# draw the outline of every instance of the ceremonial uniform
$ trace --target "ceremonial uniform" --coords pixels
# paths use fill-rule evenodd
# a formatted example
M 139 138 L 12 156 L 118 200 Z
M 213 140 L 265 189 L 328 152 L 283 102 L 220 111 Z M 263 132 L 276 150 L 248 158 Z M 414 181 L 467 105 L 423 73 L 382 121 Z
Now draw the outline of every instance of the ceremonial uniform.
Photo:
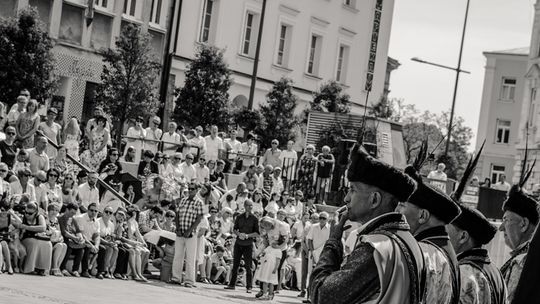
M 404 217 L 397 213 L 388 213 L 372 220 L 359 229 L 357 244 L 345 263 L 341 266 L 343 259 L 343 246 L 341 240 L 329 239 L 325 245 L 316 268 L 313 270 L 311 278 L 312 303 L 322 303 L 375 303 L 410 304 L 418 303 L 420 275 L 417 270 L 422 268 L 422 254 L 418 245 L 409 231 L 409 227 Z
M 344 263 L 344 250 L 341 238 L 330 232 L 330 237 L 323 248 L 318 264 L 312 272 L 310 283 L 311 303 L 316 304 L 334 304 L 373 303 L 396 304 L 415 304 L 420 302 L 422 293 L 421 288 L 421 274 L 424 270 L 422 253 L 419 245 L 410 232 L 410 228 L 403 215 L 395 212 L 388 212 L 388 202 L 382 203 L 383 198 L 399 201 L 406 201 L 415 189 L 416 183 L 401 171 L 371 157 L 357 145 L 351 150 L 351 162 L 346 176 L 351 183 L 351 189 L 347 195 L 346 200 L 349 210 L 356 218 L 349 218 L 354 221 L 363 217 L 364 224 L 357 230 L 357 240 L 353 250 Z M 370 202 L 356 189 L 368 186 L 382 200 L 378 207 L 381 215 L 371 218 L 368 212 L 363 211 Z
M 518 284 L 523 268 L 525 264 L 528 250 L 529 246 L 529 242 L 525 242 L 517 248 L 511 252 L 511 256 L 503 265 L 500 269 L 506 283 L 508 290 L 508 294 L 507 298 L 509 304 L 513 299 L 514 293 Z
M 506 290 L 504 281 L 500 272 L 491 261 L 488 255 L 488 250 L 481 248 L 474 248 L 458 255 L 461 283 L 460 304 L 506 304 Z

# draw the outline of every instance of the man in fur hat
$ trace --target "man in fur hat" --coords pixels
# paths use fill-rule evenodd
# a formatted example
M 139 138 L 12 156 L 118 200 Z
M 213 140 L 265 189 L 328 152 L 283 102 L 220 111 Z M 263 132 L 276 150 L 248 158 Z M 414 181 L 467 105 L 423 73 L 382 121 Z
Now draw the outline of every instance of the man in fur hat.
M 458 264 L 455 251 L 450 242 L 445 226 L 454 220 L 459 215 L 460 210 L 456 203 L 447 195 L 429 184 L 424 184 L 420 175 L 413 166 L 408 166 L 404 171 L 417 182 L 418 186 L 407 202 L 400 202 L 395 210 L 404 215 L 411 228 L 411 232 L 419 243 L 424 255 L 426 267 L 426 278 L 425 291 L 423 295 L 423 303 L 444 304 L 457 304 L 459 300 L 459 279 Z
M 483 304 L 502 304 L 506 303 L 506 288 L 504 280 L 501 273 L 491 261 L 487 250 L 483 246 L 489 243 L 496 234 L 497 228 L 489 222 L 481 212 L 464 205 L 460 205 L 461 213 L 452 223 L 447 226 L 449 236 L 454 248 L 458 254 L 459 267 L 461 284 L 460 303 Z
M 511 188 L 507 198 L 503 205 L 504 214 L 502 223 L 499 230 L 504 232 L 505 243 L 512 250 L 509 258 L 500 269 L 507 285 L 508 298 L 508 303 L 511 303 L 524 265 L 526 260 L 529 244 L 539 220 L 538 206 L 538 202 L 522 191 L 521 187 L 526 181 L 522 181 L 519 185 L 515 185 Z
M 409 227 L 403 215 L 394 212 L 398 202 L 407 200 L 416 187 L 415 182 L 402 172 L 369 156 L 366 151 L 356 145 L 351 152 L 351 163 L 347 173 L 350 184 L 350 189 L 345 199 L 349 210 L 342 214 L 338 223 L 332 223 L 329 238 L 323 249 L 318 263 L 312 273 L 310 283 L 311 303 L 393 303 L 402 304 L 417 303 L 421 300 L 420 291 L 420 274 L 423 270 L 423 258 L 419 245 L 409 231 Z M 347 220 L 364 224 L 358 231 L 358 237 L 355 248 L 342 266 L 344 252 L 342 242 L 343 230 L 348 229 L 344 225 Z

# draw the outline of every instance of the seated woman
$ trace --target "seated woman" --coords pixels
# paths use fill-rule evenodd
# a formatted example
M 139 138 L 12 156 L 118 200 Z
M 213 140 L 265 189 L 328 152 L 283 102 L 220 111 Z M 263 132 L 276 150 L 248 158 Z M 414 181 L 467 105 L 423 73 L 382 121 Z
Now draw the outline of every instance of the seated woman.
M 113 209 L 109 206 L 104 209 L 102 216 L 99 220 L 100 226 L 100 243 L 98 257 L 98 278 L 112 278 L 112 271 L 113 261 L 116 261 L 118 254 L 118 247 L 114 240 L 115 225 L 112 219 Z
M 114 269 L 114 278 L 125 280 L 127 280 L 128 264 L 135 255 L 135 251 L 132 245 L 132 242 L 128 239 L 126 217 L 127 219 L 127 211 L 123 208 L 119 208 L 115 213 L 115 227 L 114 236 L 115 242 L 118 247 L 118 255 L 114 264 L 111 268 Z
M 71 172 L 67 172 L 69 173 L 64 174 L 64 177 L 63 182 L 61 187 L 62 191 L 62 198 L 63 206 L 65 206 L 70 203 L 74 203 L 76 202 L 77 192 L 78 187 L 75 178 L 75 174 Z
M 22 222 L 20 219 L 11 208 L 8 200 L 1 199 L 0 204 L 0 245 L 1 249 L 0 253 L 0 257 L 3 257 L 3 262 L 0 258 L 0 265 L 4 264 L 6 270 L 11 276 L 14 272 L 11 262 L 11 254 L 9 246 L 12 240 L 12 231 L 14 228 L 13 224 Z
M 126 150 L 125 154 L 124 155 L 121 159 L 121 161 L 131 163 L 135 163 L 136 152 L 134 147 L 133 146 L 129 146 Z
M 60 176 L 60 172 L 57 168 L 52 168 L 47 171 L 47 182 L 41 185 L 46 189 L 47 200 L 49 204 L 56 204 L 60 209 L 63 205 L 63 201 L 62 186 L 59 184 L 57 182 Z
M 46 234 L 46 221 L 44 216 L 38 213 L 38 208 L 36 204 L 32 202 L 26 204 L 24 217 L 21 224 L 17 223 L 18 228 L 22 230 L 22 242 L 26 249 L 27 254 L 23 268 L 23 273 L 34 273 L 44 276 L 50 272 L 52 256 L 52 245 L 50 241 L 50 237 Z
M 159 174 L 159 166 L 154 160 L 153 162 L 154 154 L 154 153 L 149 150 L 145 150 L 143 154 L 143 158 L 140 162 L 138 168 L 137 175 L 138 173 L 138 178 L 143 181 L 147 179 L 151 174 Z
M 109 182 L 111 180 L 121 180 L 121 174 L 123 170 L 122 166 L 119 160 L 119 152 L 117 148 L 112 148 L 108 150 L 108 154 L 107 158 L 103 161 L 101 163 L 98 170 L 98 174 L 108 174 L 104 179 L 105 182 Z
M 127 237 L 124 241 L 128 241 L 134 250 L 130 253 L 130 257 L 129 262 L 133 278 L 138 281 L 142 281 L 147 282 L 147 279 L 143 276 L 142 271 L 145 265 L 148 261 L 150 251 L 149 251 L 146 243 L 140 233 L 138 223 L 136 219 L 138 214 L 140 211 L 138 207 L 134 205 L 128 208 L 127 215 L 128 218 L 127 223 Z
M 107 190 L 106 190 L 101 200 L 98 208 L 101 214 L 102 213 L 103 213 L 106 207 L 110 207 L 114 213 L 117 209 L 121 207 L 124 208 L 126 207 L 123 201 L 118 198 L 111 192 Z M 121 192 L 122 187 L 122 183 L 115 180 L 110 180 L 108 183 L 111 187 L 112 188 L 122 196 L 124 195 L 122 191 Z
M 64 258 L 67 252 L 67 245 L 64 241 L 62 234 L 57 216 L 58 216 L 60 210 L 60 206 L 54 204 L 50 204 L 47 208 L 48 213 L 47 220 L 47 234 L 50 238 L 52 247 L 52 259 L 50 275 L 63 276 L 62 272 L 60 270 L 60 265 Z

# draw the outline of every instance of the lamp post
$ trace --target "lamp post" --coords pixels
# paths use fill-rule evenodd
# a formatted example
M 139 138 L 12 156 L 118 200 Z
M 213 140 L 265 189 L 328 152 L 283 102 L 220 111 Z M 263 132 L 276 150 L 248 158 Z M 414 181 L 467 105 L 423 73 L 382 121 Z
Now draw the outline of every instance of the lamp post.
M 454 115 L 457 92 L 459 82 L 459 78 L 461 73 L 465 73 L 470 74 L 470 72 L 461 69 L 462 57 L 465 36 L 469 10 L 470 0 L 467 0 L 465 15 L 462 33 L 457 67 L 452 67 L 440 64 L 430 62 L 417 58 L 418 57 L 411 58 L 411 60 L 417 62 L 431 65 L 455 71 L 456 75 L 454 87 L 450 116 L 446 141 L 445 156 L 449 155 L 448 154 L 451 138 L 452 128 Z
M 258 67 L 260 54 L 262 36 L 264 24 L 265 12 L 266 12 L 267 0 L 263 0 L 262 7 L 261 15 L 259 25 L 258 37 L 256 47 L 253 70 L 251 80 L 249 96 L 248 105 L 248 109 L 252 109 L 254 100 L 254 93 L 256 85 Z

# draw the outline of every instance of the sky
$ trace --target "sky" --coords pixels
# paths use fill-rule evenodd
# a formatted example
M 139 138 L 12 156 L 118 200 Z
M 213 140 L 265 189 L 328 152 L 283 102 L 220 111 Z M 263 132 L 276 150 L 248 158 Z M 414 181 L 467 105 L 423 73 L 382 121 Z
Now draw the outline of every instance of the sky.
M 389 50 L 389 56 L 398 60 L 401 66 L 392 73 L 390 84 L 390 98 L 403 98 L 406 104 L 415 104 L 420 111 L 428 110 L 435 113 L 450 110 L 451 106 L 456 72 L 412 61 L 412 57 L 453 67 L 457 66 L 460 42 L 467 0 L 395 0 L 395 4 Z M 530 44 L 534 12 L 534 0 L 471 0 L 462 60 L 462 70 L 469 70 L 472 74 L 461 74 L 455 108 L 456 114 L 463 117 L 467 126 L 471 127 L 475 136 L 477 131 L 483 86 L 485 59 L 482 52 L 526 47 Z M 472 139 L 469 150 L 474 149 L 476 136 Z

